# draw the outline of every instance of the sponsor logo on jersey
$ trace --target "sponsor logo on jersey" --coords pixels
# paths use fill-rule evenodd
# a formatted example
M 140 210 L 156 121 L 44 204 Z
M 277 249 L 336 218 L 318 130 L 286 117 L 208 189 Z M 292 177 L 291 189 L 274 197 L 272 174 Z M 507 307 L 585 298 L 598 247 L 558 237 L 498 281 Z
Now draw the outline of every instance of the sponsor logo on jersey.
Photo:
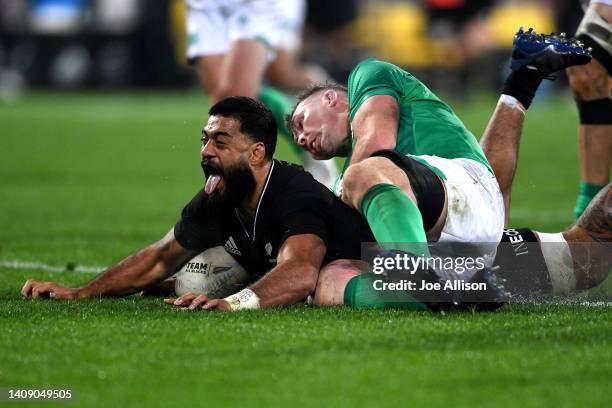
M 236 255 L 242 256 L 241 252 L 237 247 L 233 238 L 233 237 L 230 236 L 226 242 L 224 246 L 224 247 L 226 251 Z
M 272 246 L 270 242 L 268 242 L 265 246 L 265 250 L 268 256 L 271 256 L 273 247 Z

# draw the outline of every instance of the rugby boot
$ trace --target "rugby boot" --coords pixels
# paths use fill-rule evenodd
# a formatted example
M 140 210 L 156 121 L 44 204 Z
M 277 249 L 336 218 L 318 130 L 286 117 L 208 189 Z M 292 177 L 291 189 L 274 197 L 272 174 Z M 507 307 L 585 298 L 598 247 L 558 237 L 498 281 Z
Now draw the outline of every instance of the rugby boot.
M 517 71 L 523 68 L 539 71 L 544 77 L 548 77 L 553 73 L 571 66 L 585 64 L 591 61 L 591 48 L 585 49 L 583 44 L 579 41 L 573 38 L 567 38 L 565 33 L 558 34 L 552 33 L 549 35 L 539 34 L 531 28 L 525 32 L 522 26 L 515 35 L 513 45 L 513 49 L 510 66 L 513 71 Z

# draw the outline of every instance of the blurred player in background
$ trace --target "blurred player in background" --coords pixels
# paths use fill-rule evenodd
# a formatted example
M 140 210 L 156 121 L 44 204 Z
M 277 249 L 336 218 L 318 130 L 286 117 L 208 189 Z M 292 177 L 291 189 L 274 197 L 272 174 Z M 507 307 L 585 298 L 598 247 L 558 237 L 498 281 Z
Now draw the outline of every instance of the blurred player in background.
M 425 0 L 424 4 L 428 17 L 428 36 L 437 41 L 441 47 L 445 61 L 457 61 L 459 70 L 455 85 L 462 92 L 467 91 L 470 86 L 470 74 L 476 71 L 481 78 L 483 73 L 477 72 L 482 69 L 482 64 L 477 63 L 479 59 L 493 48 L 491 31 L 487 22 L 485 15 L 493 4 L 494 0 L 482 0 L 478 1 L 464 0 Z M 448 72 L 441 74 L 442 77 L 449 77 Z
M 327 78 L 321 69 L 301 65 L 298 60 L 301 44 L 301 35 L 305 9 L 304 0 L 187 0 L 187 32 L 188 38 L 187 55 L 189 62 L 195 65 L 203 89 L 209 96 L 212 104 L 226 96 L 239 95 L 258 98 L 268 106 L 274 114 L 281 134 L 290 137 L 282 119 L 290 109 L 290 104 L 282 93 L 270 87 L 263 86 L 263 79 L 266 72 L 273 85 L 290 90 L 300 89 L 312 83 Z M 317 179 L 329 187 L 338 173 L 333 161 L 317 162 L 302 154 L 305 166 Z
M 592 49 L 593 60 L 589 64 L 570 68 L 567 71 L 579 113 L 580 123 L 578 130 L 578 139 L 580 163 L 580 180 L 579 193 L 573 215 L 578 218 L 591 200 L 610 180 L 610 171 L 612 163 L 612 102 L 610 98 L 612 86 L 610 76 L 612 72 L 612 0 L 591 0 L 583 1 L 586 11 L 576 33 L 576 38 Z

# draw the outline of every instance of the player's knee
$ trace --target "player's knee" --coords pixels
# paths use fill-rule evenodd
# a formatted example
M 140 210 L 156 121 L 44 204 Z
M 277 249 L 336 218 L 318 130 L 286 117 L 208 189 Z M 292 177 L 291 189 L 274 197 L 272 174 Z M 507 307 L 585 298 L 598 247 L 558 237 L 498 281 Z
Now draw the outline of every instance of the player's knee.
M 336 292 L 336 288 L 334 284 L 334 272 L 325 268 L 320 272 L 315 291 L 312 304 L 315 306 L 331 306 L 342 303 L 337 303 L 339 297 Z
M 579 101 L 587 101 L 604 98 L 608 97 L 608 87 L 607 82 L 608 78 L 607 73 L 603 68 L 599 69 L 593 62 L 586 65 L 573 67 L 567 69 L 567 71 L 571 87 L 575 97 Z
M 360 162 L 349 166 L 344 175 L 342 187 L 342 200 L 354 208 L 358 209 L 362 198 L 369 189 L 375 185 L 385 182 L 385 178 L 381 174 L 380 170 L 371 162 L 375 159 L 367 159 Z
M 332 262 L 320 270 L 315 292 L 313 298 L 313 305 L 318 306 L 325 306 L 342 305 L 344 300 L 344 293 L 347 283 L 355 276 L 361 273 L 368 265 L 361 261 L 357 260 L 347 260 L 341 259 Z
M 237 81 L 229 84 L 222 85 L 217 88 L 215 94 L 216 100 L 220 100 L 226 97 L 233 96 L 247 96 L 253 98 L 257 96 L 255 91 L 249 86 L 247 86 Z

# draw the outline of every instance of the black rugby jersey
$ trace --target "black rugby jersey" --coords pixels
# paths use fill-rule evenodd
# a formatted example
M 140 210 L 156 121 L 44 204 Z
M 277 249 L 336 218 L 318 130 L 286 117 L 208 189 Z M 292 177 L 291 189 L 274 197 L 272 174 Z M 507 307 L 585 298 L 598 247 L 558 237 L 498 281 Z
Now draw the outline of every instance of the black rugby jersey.
M 313 234 L 318 236 L 325 242 L 327 249 L 324 265 L 336 259 L 359 259 L 361 254 L 361 243 L 375 241 L 367 222 L 358 212 L 347 206 L 329 190 L 299 166 L 273 159 L 272 164 L 259 200 L 253 222 L 247 225 L 239 214 L 236 208 L 216 208 L 212 211 L 206 204 L 207 196 L 202 189 L 182 211 L 181 218 L 175 226 L 174 231 L 177 241 L 185 248 L 200 251 L 210 247 L 223 246 L 246 270 L 260 277 L 275 266 L 278 250 L 289 236 L 303 234 Z

